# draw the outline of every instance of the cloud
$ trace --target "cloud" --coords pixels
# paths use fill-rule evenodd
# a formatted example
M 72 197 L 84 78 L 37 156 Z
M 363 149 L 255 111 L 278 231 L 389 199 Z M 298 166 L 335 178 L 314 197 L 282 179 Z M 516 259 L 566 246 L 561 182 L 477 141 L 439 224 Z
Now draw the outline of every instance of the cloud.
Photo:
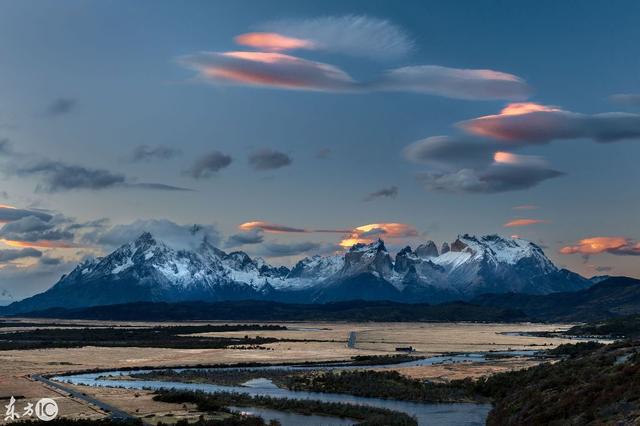
M 615 94 L 610 96 L 610 100 L 615 103 L 620 105 L 636 107 L 640 106 L 640 94 L 625 93 L 623 94 Z
M 329 158 L 332 152 L 333 151 L 329 148 L 326 147 L 319 149 L 316 153 L 315 157 L 319 159 L 325 159 Z
M 367 195 L 364 199 L 364 201 L 371 201 L 378 198 L 396 198 L 398 195 L 399 190 L 398 190 L 397 186 L 392 186 L 390 187 L 381 189 L 373 192 Z
M 363 243 L 367 244 L 373 242 L 376 238 L 393 239 L 400 239 L 416 237 L 419 235 L 418 231 L 411 225 L 400 223 L 375 223 L 371 224 L 363 225 L 352 229 L 349 234 L 343 238 L 339 245 L 343 247 L 350 247 L 358 243 Z
M 170 159 L 178 155 L 180 151 L 171 147 L 160 145 L 152 147 L 145 145 L 139 145 L 133 149 L 130 158 L 132 162 L 149 162 L 153 160 L 165 160 Z
M 0 230 L 0 237 L 8 242 L 18 246 L 25 245 L 33 247 L 69 247 L 74 237 L 73 233 L 64 227 L 57 218 L 52 218 L 47 220 L 34 216 L 27 216 L 5 224 Z
M 335 66 L 274 52 L 261 52 L 233 51 L 231 52 L 204 52 L 184 56 L 178 59 L 179 63 L 198 72 L 198 76 L 201 81 L 214 84 L 228 84 L 259 87 L 267 87 L 296 90 L 327 91 L 343 91 L 354 90 L 355 82 L 349 75 Z
M 270 149 L 261 149 L 250 153 L 248 159 L 250 166 L 256 170 L 268 170 L 277 169 L 292 164 L 292 159 L 287 154 Z
M 515 219 L 508 222 L 503 225 L 505 227 L 517 227 L 528 226 L 538 224 L 550 223 L 549 222 L 545 220 L 535 219 Z
M 256 229 L 259 229 L 265 232 L 272 233 L 307 233 L 312 231 L 301 228 L 292 227 L 284 225 L 280 225 L 268 222 L 262 221 L 252 221 L 243 223 L 238 226 L 239 230 L 248 231 Z
M 9 155 L 13 154 L 13 151 L 11 141 L 7 138 L 2 138 L 4 139 L 0 139 L 0 154 L 5 155 Z
M 42 252 L 33 248 L 24 248 L 19 250 L 11 249 L 0 249 L 0 262 L 9 262 L 25 258 L 38 258 L 42 256 Z
M 579 240 L 576 244 L 563 247 L 559 250 L 561 254 L 581 254 L 587 256 L 604 253 L 626 256 L 640 256 L 640 243 L 626 237 L 592 237 Z
M 14 167 L 9 172 L 22 177 L 35 176 L 41 179 L 41 183 L 37 185 L 36 192 L 53 193 L 74 190 L 101 190 L 111 188 L 133 188 L 174 191 L 190 191 L 190 189 L 157 183 L 139 183 L 133 182 L 124 175 L 103 169 L 97 169 L 51 160 L 35 160 Z
M 181 187 L 159 183 L 127 183 L 122 186 L 125 188 L 130 188 L 137 189 L 135 188 L 143 189 L 163 191 L 180 191 L 193 192 L 194 190 L 189 188 Z
M 67 114 L 73 111 L 77 106 L 77 100 L 72 98 L 57 98 L 51 102 L 46 109 L 45 114 L 51 117 L 63 115 Z
M 16 263 L 9 263 L 0 268 L 0 282 L 5 289 L 9 290 L 16 300 L 27 297 L 50 288 L 53 283 L 63 274 L 67 273 L 76 266 L 76 261 L 66 262 L 62 260 L 56 263 L 51 263 L 45 260 L 45 255 L 39 261 L 29 265 L 24 265 Z
M 278 33 L 260 32 L 253 32 L 239 35 L 234 38 L 234 40 L 237 44 L 271 51 L 279 51 L 297 49 L 313 49 L 315 45 L 312 41 L 291 37 L 284 36 Z
M 368 82 L 358 82 L 345 72 L 336 66 L 275 52 L 230 51 L 232 52 L 205 52 L 179 57 L 178 62 L 184 66 L 196 71 L 200 81 L 220 85 L 229 84 L 236 85 L 298 90 L 351 93 L 361 93 L 387 91 L 413 92 L 469 100 L 523 100 L 529 96 L 529 86 L 520 78 L 511 74 L 490 70 L 461 69 L 430 65 L 412 66 L 389 70 L 381 77 Z
M 425 172 L 418 175 L 419 180 L 423 182 L 428 189 L 435 191 L 459 193 L 494 193 L 526 189 L 537 185 L 545 180 L 561 176 L 563 173 L 553 169 L 543 160 L 538 157 L 518 156 L 513 155 L 512 161 L 505 161 L 500 158 L 483 170 L 463 169 L 453 172 Z
M 594 269 L 598 272 L 609 272 L 613 270 L 614 268 L 610 266 L 594 266 Z
M 196 247 L 205 239 L 212 244 L 217 245 L 220 241 L 220 234 L 214 225 L 188 224 L 179 224 L 166 219 L 141 219 L 128 224 L 119 224 L 108 228 L 87 234 L 83 236 L 83 242 L 97 244 L 112 248 L 120 246 L 129 242 L 136 238 L 145 232 L 150 232 L 153 236 L 175 248 L 192 248 Z
M 413 143 L 404 148 L 402 152 L 405 159 L 414 163 L 430 165 L 446 169 L 473 168 L 479 166 L 485 166 L 492 162 L 495 152 L 502 148 L 502 144 L 487 140 L 480 140 L 476 139 L 445 136 L 433 136 Z
M 286 243 L 271 242 L 267 242 L 260 247 L 259 254 L 268 257 L 279 257 L 294 256 L 311 253 L 315 254 L 324 253 L 330 253 L 339 250 L 339 247 L 332 244 L 327 244 L 312 242 L 301 242 L 285 244 Z
M 531 90 L 524 80 L 514 75 L 498 71 L 481 69 L 461 69 L 432 65 L 421 65 L 398 68 L 388 71 L 380 80 L 374 83 L 377 90 L 404 91 L 430 94 L 458 99 L 475 100 L 523 100 L 529 97 Z
M 194 164 L 184 173 L 196 179 L 206 178 L 210 177 L 219 171 L 229 166 L 232 162 L 232 158 L 228 155 L 222 153 L 218 151 L 213 151 L 195 160 Z
M 585 138 L 602 143 L 614 142 L 627 139 L 640 138 L 640 114 L 615 112 L 587 115 L 564 110 L 557 107 L 541 105 L 533 103 L 518 103 L 508 105 L 498 114 L 485 116 L 461 122 L 457 125 L 471 134 L 494 138 L 514 144 L 544 144 L 555 140 Z
M 539 208 L 539 206 L 531 204 L 525 204 L 521 205 L 515 206 L 512 208 L 515 210 L 535 210 Z
M 406 55 L 413 50 L 414 44 L 411 38 L 399 27 L 387 20 L 361 15 L 346 15 L 344 16 L 329 16 L 309 19 L 283 20 L 271 22 L 260 26 L 261 30 L 269 31 L 288 38 L 303 41 L 305 45 L 292 48 L 314 49 L 350 55 L 368 57 L 378 59 L 388 59 L 399 58 Z M 282 46 L 281 42 L 274 45 Z M 264 45 L 255 47 L 269 47 Z
M 53 216 L 49 213 L 44 211 L 32 209 L 22 209 L 11 206 L 4 205 L 0 205 L 0 223 L 12 222 L 23 218 L 31 216 L 47 221 L 51 220 Z
M 264 234 L 262 229 L 258 228 L 254 228 L 244 232 L 239 233 L 229 236 L 225 244 L 226 247 L 234 247 L 242 245 L 258 244 L 264 242 Z

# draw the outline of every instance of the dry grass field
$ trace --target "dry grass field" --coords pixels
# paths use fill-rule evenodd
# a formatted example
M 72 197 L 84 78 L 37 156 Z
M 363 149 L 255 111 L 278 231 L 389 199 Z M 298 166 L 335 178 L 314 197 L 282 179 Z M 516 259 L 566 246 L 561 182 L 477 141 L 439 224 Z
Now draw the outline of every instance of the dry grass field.
M 165 366 L 249 362 L 272 363 L 335 360 L 345 360 L 357 355 L 384 355 L 395 354 L 395 346 L 414 346 L 417 356 L 453 352 L 470 352 L 525 349 L 547 349 L 567 341 L 560 339 L 512 335 L 504 333 L 566 329 L 567 324 L 529 324 L 413 323 L 286 323 L 287 330 L 214 333 L 204 334 L 214 336 L 270 336 L 282 339 L 302 339 L 313 340 L 306 342 L 279 342 L 263 345 L 265 349 L 209 349 L 115 348 L 93 347 L 54 349 L 0 351 L 0 406 L 12 395 L 32 402 L 43 397 L 53 397 L 59 402 L 61 415 L 72 417 L 97 417 L 105 415 L 101 410 L 28 378 L 33 374 L 55 373 L 97 368 L 111 369 L 140 366 Z M 189 417 L 193 415 L 189 408 L 151 401 L 149 393 L 110 389 L 84 389 L 83 391 L 130 413 L 142 417 L 157 414 L 172 418 Z M 531 366 L 535 361 L 519 359 L 503 359 L 481 364 L 466 363 L 405 368 L 397 370 L 411 377 L 442 379 L 475 377 L 494 372 Z M 154 323 L 120 323 L 112 325 L 140 327 L 158 325 Z M 78 324 L 105 327 L 113 324 L 101 322 L 78 321 Z M 349 332 L 356 332 L 355 348 L 347 347 Z

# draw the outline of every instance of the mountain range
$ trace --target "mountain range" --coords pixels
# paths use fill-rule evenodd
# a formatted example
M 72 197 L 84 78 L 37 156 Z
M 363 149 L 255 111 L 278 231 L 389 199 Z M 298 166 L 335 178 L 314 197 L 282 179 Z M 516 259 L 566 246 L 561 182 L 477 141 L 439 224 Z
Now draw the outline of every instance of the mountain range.
M 440 250 L 432 240 L 413 248 L 405 247 L 392 258 L 381 239 L 368 244 L 357 243 L 344 253 L 327 256 L 315 256 L 304 258 L 291 268 L 270 265 L 261 258 L 253 258 L 241 251 L 226 253 L 204 240 L 195 249 L 175 249 L 145 232 L 136 239 L 103 257 L 84 261 L 44 292 L 2 308 L 3 314 L 15 314 L 57 307 L 70 308 L 138 302 L 178 302 L 195 300 L 209 302 L 252 299 L 293 303 L 322 303 L 350 300 L 385 300 L 416 303 L 437 303 L 456 300 L 468 300 L 486 293 L 513 293 L 537 295 L 580 290 L 589 287 L 592 282 L 570 271 L 556 267 L 546 256 L 539 246 L 527 240 L 489 235 L 477 237 L 465 233 L 450 243 L 443 243 Z

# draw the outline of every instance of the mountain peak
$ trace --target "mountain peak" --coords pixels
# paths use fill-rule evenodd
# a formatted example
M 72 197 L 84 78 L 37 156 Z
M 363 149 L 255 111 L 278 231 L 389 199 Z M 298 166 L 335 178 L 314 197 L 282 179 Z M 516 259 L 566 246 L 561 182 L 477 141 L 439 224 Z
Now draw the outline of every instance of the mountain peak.
M 157 244 L 157 243 L 153 236 L 150 232 L 146 231 L 145 231 L 134 241 L 134 245 L 137 247 L 150 246 Z
M 358 252 L 371 251 L 380 252 L 382 251 L 386 252 L 387 251 L 383 240 L 379 238 L 375 241 L 370 243 L 357 243 L 352 246 L 349 250 L 349 252 Z

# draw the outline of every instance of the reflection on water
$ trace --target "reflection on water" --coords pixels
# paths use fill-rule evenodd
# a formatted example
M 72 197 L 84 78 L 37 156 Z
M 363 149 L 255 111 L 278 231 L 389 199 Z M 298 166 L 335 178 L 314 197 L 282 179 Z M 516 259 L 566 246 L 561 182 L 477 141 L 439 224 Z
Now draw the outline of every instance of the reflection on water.
M 274 420 L 279 421 L 282 426 L 350 426 L 357 422 L 349 419 L 345 419 L 315 415 L 305 415 L 279 411 L 275 410 L 256 407 L 227 407 L 233 411 L 261 417 L 267 422 Z
M 490 404 L 472 404 L 466 403 L 444 404 L 428 404 L 373 398 L 369 398 L 340 394 L 292 391 L 278 388 L 255 388 L 239 386 L 225 386 L 210 384 L 173 382 L 169 381 L 115 380 L 103 378 L 108 375 L 119 374 L 118 370 L 106 373 L 90 373 L 56 377 L 52 379 L 72 384 L 93 386 L 116 387 L 131 389 L 147 389 L 151 390 L 170 389 L 201 391 L 209 393 L 224 392 L 232 392 L 241 393 L 253 396 L 267 396 L 277 398 L 284 398 L 314 400 L 328 402 L 349 403 L 389 409 L 406 413 L 415 417 L 420 425 L 440 425 L 445 426 L 484 425 L 486 417 L 491 408 Z
M 81 385 L 157 390 L 162 389 L 172 389 L 199 391 L 210 393 L 221 392 L 233 392 L 256 396 L 265 396 L 280 398 L 315 400 L 327 402 L 350 403 L 388 409 L 403 412 L 415 417 L 420 425 L 437 425 L 448 426 L 483 425 L 491 408 L 489 404 L 456 403 L 446 404 L 421 403 L 354 396 L 341 394 L 295 391 L 279 388 L 269 380 L 262 378 L 250 380 L 239 386 L 226 386 L 211 384 L 148 380 L 114 380 L 108 376 L 146 372 L 165 369 L 147 369 L 135 371 L 115 371 L 95 373 L 88 373 L 55 377 L 54 380 Z M 468 362 L 480 363 L 489 361 L 486 353 L 465 353 L 434 356 L 418 360 L 394 364 L 357 366 L 344 364 L 318 365 L 279 365 L 248 367 L 233 367 L 217 368 L 218 371 L 249 370 L 256 371 L 281 370 L 323 370 L 390 368 Z M 307 416 L 261 408 L 238 408 L 238 410 L 252 412 L 267 419 L 278 419 L 284 426 L 349 425 L 351 420 L 319 416 Z M 490 353 L 494 355 L 517 356 L 532 356 L 536 351 L 503 351 Z

